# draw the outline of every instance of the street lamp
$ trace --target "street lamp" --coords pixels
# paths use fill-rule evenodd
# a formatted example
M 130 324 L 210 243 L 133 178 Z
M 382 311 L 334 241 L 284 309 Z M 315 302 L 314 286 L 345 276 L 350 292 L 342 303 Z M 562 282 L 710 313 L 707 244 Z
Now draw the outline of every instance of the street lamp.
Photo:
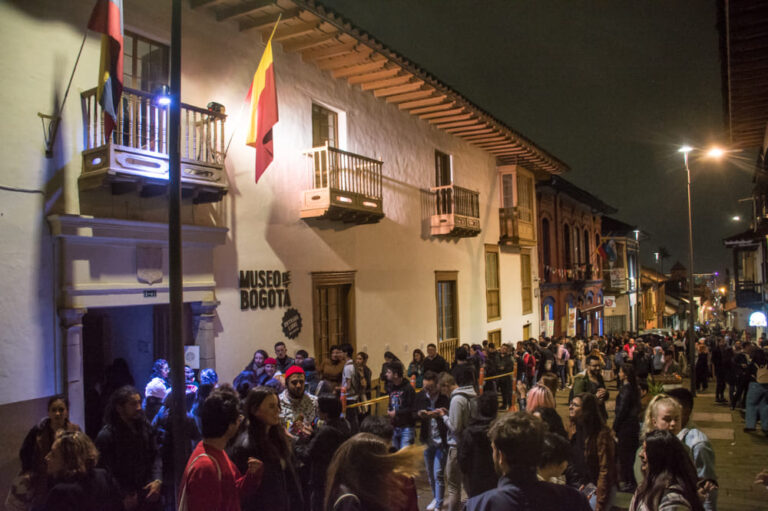
M 694 315 L 695 311 L 693 270 L 694 258 L 692 227 L 691 186 L 691 177 L 689 165 L 689 154 L 695 149 L 688 145 L 684 145 L 677 151 L 683 154 L 685 167 L 687 174 L 688 219 L 689 243 L 689 322 L 688 326 L 689 344 L 689 356 L 691 393 L 695 396 L 696 392 L 695 372 L 694 370 L 696 361 L 695 346 Z M 714 147 L 706 151 L 705 155 L 710 158 L 719 159 L 727 152 L 720 147 Z
M 693 254 L 692 219 L 691 196 L 691 179 L 690 170 L 688 162 L 689 158 L 689 154 L 693 149 L 691 146 L 685 145 L 678 150 L 684 155 L 684 162 L 687 174 L 688 221 L 689 241 L 689 317 L 688 325 L 689 345 L 689 365 L 691 393 L 695 396 L 696 392 L 695 371 L 695 357 L 694 306 L 694 294 L 693 289 L 694 285 L 693 274 L 693 263 L 694 259 Z

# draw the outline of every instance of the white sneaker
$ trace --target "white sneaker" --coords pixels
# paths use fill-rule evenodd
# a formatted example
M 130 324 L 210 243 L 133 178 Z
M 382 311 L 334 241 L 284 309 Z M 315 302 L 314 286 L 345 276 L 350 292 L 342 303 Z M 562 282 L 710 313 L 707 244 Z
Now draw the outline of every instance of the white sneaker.
M 426 508 L 427 511 L 434 511 L 437 507 L 437 500 L 435 499 L 433 499 L 429 505 Z

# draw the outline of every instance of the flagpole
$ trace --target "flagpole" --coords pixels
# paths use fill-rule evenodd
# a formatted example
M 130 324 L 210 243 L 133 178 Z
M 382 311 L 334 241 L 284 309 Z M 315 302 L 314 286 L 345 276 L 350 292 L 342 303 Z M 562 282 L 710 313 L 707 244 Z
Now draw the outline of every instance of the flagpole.
M 229 152 L 228 151 L 238 127 L 239 127 L 240 121 L 245 105 L 245 103 L 241 103 L 241 106 L 237 115 L 235 122 L 235 126 L 232 131 L 224 152 L 224 159 Z M 276 31 L 276 29 L 282 17 L 282 13 L 280 13 L 276 21 L 272 31 L 268 40 L 267 46 L 269 46 Z

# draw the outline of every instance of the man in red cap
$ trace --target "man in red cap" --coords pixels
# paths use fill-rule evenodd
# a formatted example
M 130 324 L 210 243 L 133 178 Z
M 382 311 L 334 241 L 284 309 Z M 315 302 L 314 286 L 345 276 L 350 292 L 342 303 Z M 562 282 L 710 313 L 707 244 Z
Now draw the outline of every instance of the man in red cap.
M 285 374 L 285 380 L 286 388 L 279 396 L 281 408 L 280 416 L 283 421 L 292 425 L 299 421 L 303 423 L 302 426 L 311 427 L 318 413 L 318 402 L 316 397 L 310 394 L 305 392 L 305 371 L 300 367 L 295 365 L 288 368 Z

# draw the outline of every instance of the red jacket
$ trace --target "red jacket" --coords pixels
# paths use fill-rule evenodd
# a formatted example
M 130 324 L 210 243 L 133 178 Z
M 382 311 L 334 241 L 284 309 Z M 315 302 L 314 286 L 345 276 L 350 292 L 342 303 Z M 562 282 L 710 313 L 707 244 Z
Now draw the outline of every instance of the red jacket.
M 231 461 L 225 452 L 205 444 L 201 441 L 190 456 L 182 479 L 180 499 L 183 494 L 186 502 L 186 511 L 240 511 L 240 496 L 255 491 L 260 485 L 263 471 L 253 474 L 248 473 L 241 475 L 238 469 Z

